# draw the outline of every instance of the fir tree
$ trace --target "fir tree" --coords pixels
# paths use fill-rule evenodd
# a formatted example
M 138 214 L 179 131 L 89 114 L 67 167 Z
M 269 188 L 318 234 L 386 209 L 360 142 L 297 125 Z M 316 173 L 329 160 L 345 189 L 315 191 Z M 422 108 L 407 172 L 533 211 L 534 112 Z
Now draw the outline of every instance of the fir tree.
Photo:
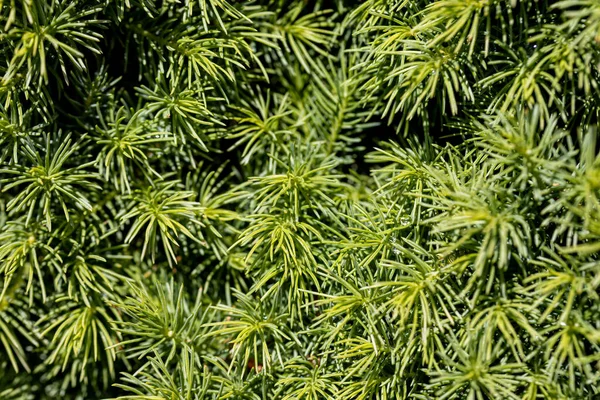
M 600 112 L 600 2 L 596 0 L 314 0 L 0 0 L 0 399 L 8 399 L 338 399 L 593 399 L 600 396 L 600 160 L 597 129 Z

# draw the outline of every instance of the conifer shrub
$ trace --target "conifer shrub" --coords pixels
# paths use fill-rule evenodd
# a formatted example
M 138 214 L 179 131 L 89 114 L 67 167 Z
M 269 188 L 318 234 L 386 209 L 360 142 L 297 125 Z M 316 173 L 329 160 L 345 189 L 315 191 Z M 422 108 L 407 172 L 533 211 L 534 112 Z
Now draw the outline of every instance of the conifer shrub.
M 600 110 L 600 0 L 312 0 L 0 0 L 0 399 L 121 399 L 125 400 L 276 399 L 390 400 L 395 399 L 596 399 L 600 397 L 600 162 L 597 127 Z

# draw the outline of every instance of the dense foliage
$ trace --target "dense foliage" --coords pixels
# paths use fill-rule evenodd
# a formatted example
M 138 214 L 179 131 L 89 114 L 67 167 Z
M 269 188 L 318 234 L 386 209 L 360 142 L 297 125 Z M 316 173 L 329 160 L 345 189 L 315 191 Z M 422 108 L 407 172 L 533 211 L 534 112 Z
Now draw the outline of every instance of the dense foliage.
M 600 397 L 600 157 L 596 127 L 600 113 L 600 0 L 329 0 L 0 0 L 0 399 L 343 399 L 591 399 Z

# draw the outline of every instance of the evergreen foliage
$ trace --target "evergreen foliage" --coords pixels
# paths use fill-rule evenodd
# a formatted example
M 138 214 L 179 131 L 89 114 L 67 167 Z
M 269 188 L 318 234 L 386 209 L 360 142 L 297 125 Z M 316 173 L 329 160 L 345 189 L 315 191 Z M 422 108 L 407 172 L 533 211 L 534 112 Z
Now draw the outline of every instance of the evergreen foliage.
M 0 399 L 128 399 L 132 400 L 291 399 L 594 399 L 600 397 L 600 160 L 597 127 L 600 114 L 600 0 L 248 0 L 0 0 Z

